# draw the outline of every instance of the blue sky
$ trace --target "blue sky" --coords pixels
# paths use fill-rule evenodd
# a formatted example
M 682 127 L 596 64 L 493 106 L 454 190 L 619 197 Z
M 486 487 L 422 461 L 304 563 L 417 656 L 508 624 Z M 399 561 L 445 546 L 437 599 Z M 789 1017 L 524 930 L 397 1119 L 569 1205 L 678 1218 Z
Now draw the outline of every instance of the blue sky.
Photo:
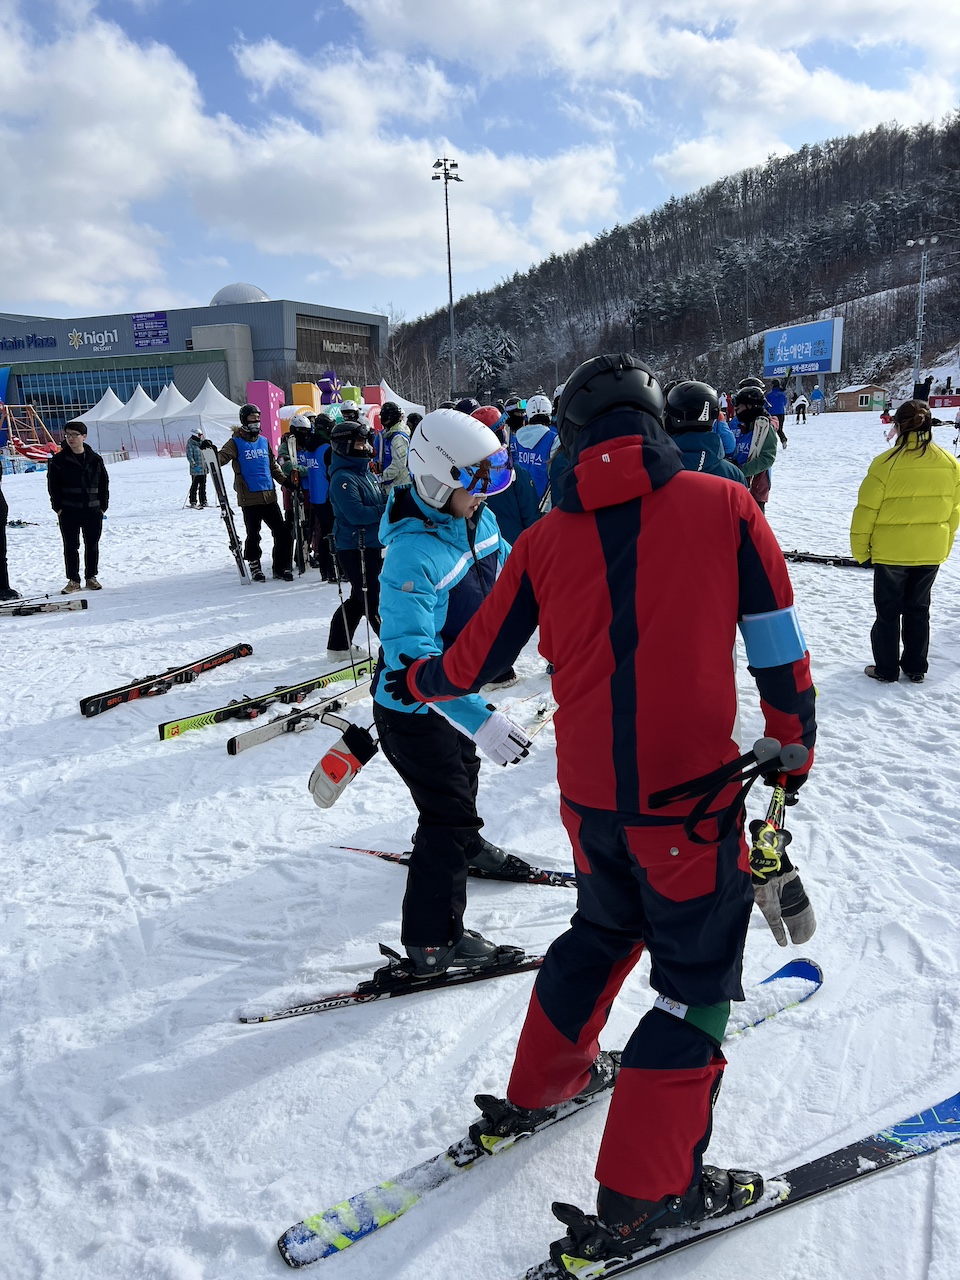
M 464 182 L 451 188 L 455 291 L 478 290 L 716 177 L 810 142 L 896 119 L 905 124 L 937 118 L 956 108 L 960 83 L 960 31 L 951 0 L 927 0 L 922 24 L 908 0 L 809 0 L 800 11 L 757 0 L 608 0 L 601 10 L 577 0 L 273 0 L 33 0 L 0 0 L 0 218 L 5 232 L 0 261 L 0 310 L 67 316 L 203 303 L 225 282 L 251 280 L 271 295 L 415 316 L 444 303 L 446 278 L 441 184 L 429 181 L 435 156 L 456 156 Z

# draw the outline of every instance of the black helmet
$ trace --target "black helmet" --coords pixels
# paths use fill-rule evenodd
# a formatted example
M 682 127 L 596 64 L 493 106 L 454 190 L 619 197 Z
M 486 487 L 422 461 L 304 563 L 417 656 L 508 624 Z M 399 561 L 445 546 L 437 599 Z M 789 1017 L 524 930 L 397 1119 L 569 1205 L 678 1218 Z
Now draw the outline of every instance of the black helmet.
M 480 408 L 480 402 L 471 397 L 465 397 L 457 402 L 454 407 L 459 411 L 469 415 L 473 413 L 475 409 Z
M 380 422 L 382 427 L 386 429 L 399 423 L 403 420 L 403 413 L 397 404 L 391 401 L 387 401 L 381 406 L 380 413 Z
M 717 391 L 708 384 L 698 381 L 687 381 L 674 384 L 667 393 L 664 414 L 664 426 L 668 432 L 673 433 L 693 430 L 710 431 L 719 414 L 719 397 Z
M 440 409 L 451 409 L 456 407 L 455 402 L 448 400 L 440 403 L 437 407 Z
M 747 387 L 755 387 L 764 390 L 764 385 L 763 380 L 755 376 L 742 378 L 738 384 L 738 391 Z
M 241 425 L 245 425 L 249 417 L 255 414 L 260 418 L 261 411 L 258 406 L 250 404 L 245 404 L 239 408 L 239 420 Z
M 332 431 L 336 425 L 334 419 L 328 414 L 324 413 L 320 413 L 315 416 L 313 427 L 314 433 L 322 442 L 329 442 Z
M 664 400 L 660 385 L 647 365 L 631 354 L 597 356 L 581 364 L 566 381 L 561 395 L 557 413 L 557 425 L 564 450 L 571 455 L 576 437 L 586 424 L 615 407 L 631 407 L 647 413 L 659 421 L 663 410 Z
M 412 433 L 415 428 L 423 419 L 423 415 L 418 412 L 414 412 L 407 415 L 407 425 L 412 435 Z
M 334 425 L 330 435 L 332 451 L 339 456 L 346 457 L 351 456 L 354 445 L 358 442 L 367 440 L 371 433 L 371 429 L 366 423 L 354 421 L 342 421 Z
M 735 398 L 735 406 L 743 405 L 749 410 L 755 411 L 754 417 L 765 409 L 765 395 L 763 389 L 754 385 L 749 385 L 737 390 Z

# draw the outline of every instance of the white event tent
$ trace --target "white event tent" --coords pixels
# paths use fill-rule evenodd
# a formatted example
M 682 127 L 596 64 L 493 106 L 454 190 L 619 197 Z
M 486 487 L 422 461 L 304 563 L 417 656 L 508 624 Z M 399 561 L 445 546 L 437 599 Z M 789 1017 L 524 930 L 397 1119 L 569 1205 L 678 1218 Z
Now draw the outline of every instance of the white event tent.
M 196 399 L 177 412 L 165 417 L 163 421 L 164 431 L 168 439 L 177 434 L 187 435 L 198 425 L 204 435 L 218 445 L 226 443 L 238 421 L 239 405 L 224 396 L 208 378 Z
M 96 405 L 84 413 L 77 415 L 77 419 L 82 421 L 88 426 L 88 442 L 96 451 L 100 451 L 98 424 L 101 419 L 112 414 L 118 409 L 123 409 L 123 404 L 112 388 L 108 388 Z
M 161 392 L 153 408 L 130 424 L 132 433 L 136 438 L 138 451 L 142 453 L 155 452 L 159 449 L 170 444 L 182 432 L 172 431 L 168 434 L 165 428 L 165 423 L 183 410 L 189 408 L 190 403 L 172 381 Z
M 426 415 L 426 408 L 424 405 L 409 401 L 400 396 L 391 389 L 385 380 L 381 380 L 380 386 L 384 392 L 385 400 L 392 401 L 398 405 L 405 415 L 411 412 L 421 413 L 421 417 Z
M 97 424 L 100 450 L 105 452 L 118 451 L 138 452 L 133 446 L 136 422 L 138 418 L 154 411 L 155 403 L 138 383 L 134 392 L 128 401 L 115 411 L 100 418 Z

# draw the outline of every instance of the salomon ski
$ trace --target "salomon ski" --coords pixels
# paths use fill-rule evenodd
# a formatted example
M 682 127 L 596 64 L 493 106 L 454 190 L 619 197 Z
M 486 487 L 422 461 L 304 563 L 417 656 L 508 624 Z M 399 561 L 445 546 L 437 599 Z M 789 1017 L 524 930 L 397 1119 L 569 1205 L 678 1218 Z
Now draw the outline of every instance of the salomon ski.
M 424 977 L 412 975 L 406 968 L 403 958 L 381 943 L 380 952 L 388 958 L 388 964 L 377 971 L 371 980 L 359 984 L 354 990 L 338 993 L 261 1015 L 240 1016 L 241 1023 L 260 1023 L 307 1015 L 392 998 L 432 991 L 529 971 L 541 967 L 544 955 L 529 955 L 513 947 L 501 947 L 502 962 L 488 968 L 476 969 L 449 969 L 442 973 Z
M 111 690 L 81 699 L 79 704 L 81 713 L 87 717 L 93 717 L 115 706 L 141 698 L 165 694 L 176 684 L 191 683 L 200 675 L 235 659 L 252 655 L 253 649 L 249 644 L 240 643 L 194 662 L 176 667 L 172 667 L 159 674 L 145 676 Z
M 359 680 L 372 677 L 374 660 L 367 658 L 290 686 L 280 686 L 269 692 L 259 696 L 240 699 L 219 708 L 158 725 L 158 731 L 161 741 L 174 738 L 188 731 L 205 727 L 231 719 L 252 719 L 275 703 L 299 703 L 311 692 L 335 683 L 352 679 Z
M 208 473 L 211 478 L 223 521 L 226 529 L 230 548 L 236 562 L 241 581 L 247 585 L 252 581 L 237 531 L 232 508 L 229 499 L 217 449 L 211 444 L 201 445 L 201 454 Z
M 280 715 L 268 723 L 240 733 L 227 741 L 227 754 L 234 755 L 284 734 L 295 733 L 315 727 L 325 712 L 336 712 L 368 696 L 371 681 L 367 679 L 348 691 L 327 700 Z
M 0 604 L 0 616 L 28 616 L 39 613 L 53 613 L 86 610 L 89 602 L 85 599 L 73 599 L 65 601 L 46 600 L 30 601 L 13 601 Z
M 794 551 L 783 551 L 784 558 L 788 561 L 826 565 L 835 567 L 856 568 L 867 568 L 871 566 L 862 565 L 852 557 L 839 555 L 833 556 L 792 550 Z
M 508 855 L 506 862 L 497 871 L 483 871 L 468 865 L 468 874 L 480 878 L 500 881 L 568 887 L 576 887 L 576 873 L 559 870 L 545 870 L 528 864 L 514 855 Z M 343 851 L 362 853 L 397 865 L 408 866 L 411 852 L 399 853 L 367 848 L 348 846 L 332 846 Z
M 866 1137 L 765 1181 L 765 1189 L 755 1204 L 738 1212 L 730 1212 L 698 1222 L 695 1226 L 668 1228 L 654 1242 L 626 1258 L 587 1260 L 562 1254 L 562 1241 L 553 1247 L 560 1260 L 550 1259 L 528 1269 L 520 1280 L 565 1280 L 572 1275 L 578 1280 L 605 1280 L 635 1271 L 649 1263 L 822 1194 L 960 1141 L 960 1094 L 955 1094 L 937 1105 Z
M 520 1139 L 513 1137 L 486 1144 L 468 1135 L 437 1155 L 325 1211 L 301 1221 L 284 1233 L 278 1242 L 279 1251 L 290 1267 L 301 1267 L 341 1251 L 398 1218 L 422 1198 L 486 1155 L 496 1155 Z M 728 1040 L 798 1005 L 818 991 L 824 978 L 818 964 L 801 958 L 788 963 L 749 991 L 747 999 L 736 1011 L 737 1024 L 728 1026 Z M 608 1094 L 612 1078 L 607 1089 L 561 1105 L 532 1132 L 537 1132 L 568 1118 Z

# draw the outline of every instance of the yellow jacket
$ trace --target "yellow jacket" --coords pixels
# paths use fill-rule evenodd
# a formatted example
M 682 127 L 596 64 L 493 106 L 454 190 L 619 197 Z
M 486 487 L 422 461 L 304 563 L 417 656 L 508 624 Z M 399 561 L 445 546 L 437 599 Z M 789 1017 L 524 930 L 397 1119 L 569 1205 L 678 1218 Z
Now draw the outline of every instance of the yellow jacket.
M 960 520 L 960 462 L 944 449 L 931 442 L 923 454 L 918 448 L 891 449 L 874 459 L 860 487 L 857 504 L 852 517 L 850 539 L 853 556 L 859 563 L 869 559 L 878 564 L 907 566 L 941 564 L 949 555 Z

